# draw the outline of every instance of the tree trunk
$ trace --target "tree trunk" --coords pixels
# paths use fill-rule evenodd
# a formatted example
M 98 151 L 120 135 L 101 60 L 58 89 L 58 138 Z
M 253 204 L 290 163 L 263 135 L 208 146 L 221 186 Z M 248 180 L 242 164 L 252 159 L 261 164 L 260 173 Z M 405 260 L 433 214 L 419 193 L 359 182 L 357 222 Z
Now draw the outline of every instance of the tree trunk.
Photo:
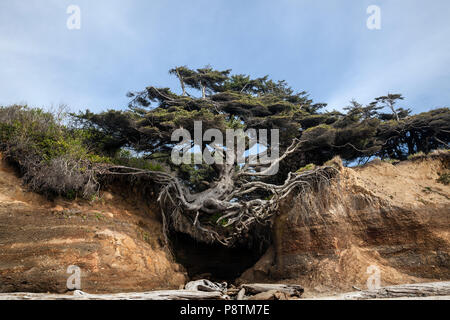
M 201 86 L 202 90 L 202 99 L 206 99 L 206 86 L 202 84 Z
M 390 104 L 390 108 L 392 111 L 395 117 L 397 122 L 399 122 L 399 120 L 400 120 L 398 115 L 395 109 L 395 106 L 392 104 Z
M 178 78 L 179 78 L 180 83 L 182 90 L 182 96 L 186 96 L 186 93 L 184 81 L 178 70 L 178 67 L 176 70 Z
M 199 241 L 206 243 L 212 243 L 217 242 L 229 247 L 234 245 L 237 241 L 248 235 L 250 228 L 257 224 L 265 224 L 270 223 L 270 218 L 277 213 L 280 201 L 288 196 L 297 187 L 299 193 L 307 193 L 312 188 L 321 188 L 329 184 L 331 180 L 336 177 L 339 171 L 335 167 L 328 166 L 300 173 L 289 173 L 284 183 L 280 185 L 265 183 L 262 179 L 282 160 L 288 155 L 294 152 L 300 143 L 296 138 L 282 156 L 274 160 L 266 167 L 245 165 L 237 170 L 236 164 L 237 152 L 227 152 L 224 164 L 214 164 L 219 172 L 218 181 L 210 182 L 209 189 L 195 194 L 176 177 L 168 173 L 118 166 L 108 166 L 103 170 L 99 170 L 102 174 L 109 175 L 119 174 L 126 175 L 148 175 L 157 183 L 162 186 L 158 199 L 161 209 L 166 244 L 169 244 L 168 235 L 170 229 L 187 234 Z M 261 199 L 258 193 L 262 191 L 272 195 L 265 199 Z M 223 148 L 215 151 L 223 153 L 227 150 Z
M 304 290 L 303 286 L 292 284 L 243 284 L 241 287 L 245 289 L 247 293 L 248 292 L 253 294 L 257 294 L 270 291 L 276 291 L 285 293 L 289 295 L 290 296 L 295 296 L 299 297 L 303 294 Z

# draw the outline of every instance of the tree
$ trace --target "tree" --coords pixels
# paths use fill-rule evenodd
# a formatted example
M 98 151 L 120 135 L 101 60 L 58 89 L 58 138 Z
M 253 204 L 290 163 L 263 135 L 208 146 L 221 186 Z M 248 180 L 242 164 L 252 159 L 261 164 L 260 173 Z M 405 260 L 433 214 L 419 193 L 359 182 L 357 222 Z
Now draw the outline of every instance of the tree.
M 151 175 L 162 187 L 159 198 L 167 228 L 187 233 L 199 240 L 209 242 L 218 241 L 228 246 L 243 238 L 248 237 L 254 225 L 267 222 L 277 209 L 280 199 L 285 197 L 297 186 L 306 189 L 308 180 L 330 178 L 332 169 L 323 169 L 322 178 L 311 173 L 285 175 L 281 184 L 276 185 L 264 182 L 268 174 L 304 142 L 298 140 L 301 125 L 297 117 L 313 115 L 324 105 L 313 105 L 305 92 L 295 93 L 284 81 L 274 82 L 267 77 L 252 79 L 248 76 L 229 76 L 230 70 L 220 71 L 207 67 L 195 70 L 180 66 L 169 71 L 180 79 L 182 94 L 178 96 L 168 88 L 147 87 L 144 91 L 130 93 L 131 102 L 127 111 L 109 111 L 95 115 L 88 111 L 78 116 L 87 128 L 97 131 L 109 138 L 109 146 L 132 149 L 148 158 L 163 161 L 171 168 L 171 172 L 152 172 L 113 165 L 106 169 L 105 174 Z M 194 137 L 195 121 L 202 121 L 201 131 L 202 135 L 209 129 L 217 129 L 225 135 L 227 129 L 241 129 L 243 133 L 249 129 L 280 129 L 281 155 L 270 163 L 238 164 L 235 160 L 241 156 L 247 160 L 252 156 L 236 149 L 230 153 L 223 144 L 203 140 L 198 146 L 202 151 L 213 146 L 214 154 L 222 153 L 226 159 L 224 163 L 176 165 L 170 161 L 171 152 L 179 141 L 172 141 L 172 133 L 179 128 L 185 129 Z M 267 131 L 266 148 L 273 147 L 271 131 Z M 187 92 L 186 88 L 202 91 L 201 99 Z M 245 147 L 247 151 L 251 146 L 250 136 L 246 136 Z M 193 148 L 197 142 L 192 139 L 187 142 L 187 148 Z
M 390 109 L 397 122 L 400 120 L 399 111 L 403 111 L 403 109 L 398 110 L 397 108 L 396 110 L 396 104 L 398 100 L 404 100 L 404 97 L 400 94 L 392 94 L 388 93 L 386 96 L 382 96 L 375 99 L 374 105 L 376 105 L 381 102 L 382 106 L 382 107 L 386 107 Z
M 182 67 L 177 67 L 169 71 L 169 74 L 176 75 L 180 82 L 180 83 L 182 90 L 182 96 L 186 96 L 186 89 L 185 84 L 186 82 L 191 83 L 192 80 L 195 76 L 195 72 L 189 69 L 185 66 L 180 66 Z
M 199 241 L 216 242 L 231 246 L 237 242 L 248 242 L 258 225 L 270 223 L 281 201 L 294 191 L 298 193 L 306 192 L 311 188 L 320 188 L 336 175 L 336 169 L 326 166 L 307 171 L 297 169 L 311 163 L 320 165 L 339 154 L 344 160 L 369 159 L 374 156 L 400 158 L 411 152 L 448 146 L 449 110 L 443 109 L 411 118 L 407 110 L 395 108 L 396 101 L 404 98 L 399 94 L 380 97 L 366 107 L 353 100 L 345 113 L 335 111 L 321 111 L 327 104 L 313 102 L 304 91 L 296 92 L 284 81 L 273 81 L 267 76 L 254 79 L 246 75 L 231 75 L 231 70 L 217 70 L 207 67 L 195 70 L 182 66 L 168 71 L 179 79 L 182 92 L 180 96 L 168 88 L 148 87 L 141 91 L 129 93 L 131 100 L 126 111 L 111 111 L 95 114 L 88 111 L 77 116 L 87 130 L 97 133 L 92 135 L 103 142 L 99 145 L 109 154 L 125 149 L 130 149 L 147 159 L 155 159 L 170 167 L 169 171 L 155 171 L 116 165 L 104 165 L 100 173 L 109 175 L 148 176 L 161 186 L 159 197 L 165 231 L 173 230 L 189 234 Z M 191 155 L 194 160 L 198 151 L 210 150 L 210 156 L 220 155 L 227 159 L 222 163 L 200 163 L 176 164 L 171 161 L 171 154 L 180 141 L 172 141 L 172 132 L 183 127 L 190 138 L 183 140 L 183 148 L 193 151 Z M 240 134 L 247 132 L 244 149 L 230 148 L 214 139 L 195 141 L 196 121 L 201 121 L 201 137 L 210 129 L 217 129 L 224 137 L 229 129 L 242 130 Z M 280 153 L 269 162 L 249 162 L 256 155 L 248 151 L 253 147 L 251 133 L 257 129 L 267 130 L 266 150 L 279 148 Z M 388 106 L 396 118 L 392 122 L 377 111 Z M 272 129 L 279 129 L 279 147 L 274 143 Z M 260 155 L 274 156 L 277 152 L 261 151 Z M 240 156 L 247 160 L 242 165 L 236 161 Z M 278 167 L 279 171 L 274 175 L 269 175 Z M 201 91 L 201 97 L 194 96 L 197 91 Z

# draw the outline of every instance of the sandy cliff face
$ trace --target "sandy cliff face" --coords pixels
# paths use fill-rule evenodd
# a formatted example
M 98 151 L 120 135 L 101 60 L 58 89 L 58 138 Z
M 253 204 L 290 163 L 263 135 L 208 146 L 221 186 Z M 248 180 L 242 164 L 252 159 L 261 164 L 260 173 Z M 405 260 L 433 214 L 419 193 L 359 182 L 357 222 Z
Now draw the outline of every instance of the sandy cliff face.
M 238 282 L 263 282 L 298 283 L 306 288 L 305 296 L 347 291 L 353 291 L 353 286 L 366 290 L 368 266 L 380 270 L 381 286 L 418 282 L 450 280 L 450 186 L 436 182 L 440 173 L 449 170 L 450 153 L 393 164 L 378 161 L 356 169 L 339 167 L 339 180 L 322 190 L 305 195 L 293 195 L 281 205 L 280 215 L 275 218 L 273 233 L 274 242 L 265 255 L 239 278 Z M 0 292 L 65 292 L 68 266 L 76 265 L 82 269 L 82 290 L 91 293 L 133 292 L 161 289 L 177 289 L 188 280 L 184 267 L 176 263 L 163 247 L 163 236 L 157 208 L 139 196 L 137 190 L 111 190 L 102 194 L 102 199 L 94 202 L 56 200 L 52 202 L 38 195 L 26 192 L 12 169 L 0 160 Z M 194 245 L 182 240 L 179 245 L 186 246 L 185 257 L 192 266 L 203 262 L 193 252 Z M 216 263 L 224 266 L 231 259 L 225 254 L 226 261 Z
M 440 172 L 449 171 L 450 153 L 443 155 L 408 161 L 394 165 L 380 161 L 376 161 L 361 168 L 352 169 L 340 167 L 339 181 L 332 183 L 326 190 L 303 196 L 294 196 L 283 204 L 280 215 L 276 219 L 274 231 L 274 244 L 255 266 L 245 272 L 239 280 L 241 282 L 264 281 L 297 282 L 316 292 L 352 290 L 352 285 L 366 290 L 367 279 L 376 269 L 380 271 L 381 285 L 401 284 L 432 280 L 450 280 L 450 187 L 437 182 Z M 375 266 L 371 272 L 367 273 L 369 266 Z
M 38 195 L 24 191 L 21 187 L 21 183 L 12 170 L 0 160 L 0 292 L 56 292 L 61 293 L 67 291 L 66 284 L 68 276 L 67 269 L 71 264 L 81 268 L 81 289 L 92 293 L 134 291 L 142 291 L 158 289 L 177 289 L 186 282 L 186 276 L 183 267 L 175 263 L 162 247 L 162 226 L 155 213 L 157 209 L 134 197 L 132 193 L 120 196 L 116 193 L 102 193 L 103 198 L 93 203 L 82 201 L 67 202 L 60 200 L 51 203 Z

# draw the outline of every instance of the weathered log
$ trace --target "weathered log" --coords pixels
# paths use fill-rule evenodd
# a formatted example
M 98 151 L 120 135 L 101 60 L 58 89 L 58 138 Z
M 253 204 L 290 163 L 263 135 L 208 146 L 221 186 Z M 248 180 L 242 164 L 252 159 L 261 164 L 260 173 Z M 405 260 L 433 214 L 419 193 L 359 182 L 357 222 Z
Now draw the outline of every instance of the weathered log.
M 274 296 L 275 296 L 276 300 L 287 300 L 300 299 L 297 297 L 293 297 L 288 295 L 287 293 L 283 292 L 277 291 Z
M 227 289 L 226 292 L 227 295 L 232 297 L 236 297 L 240 291 L 240 289 L 236 288 L 230 288 L 232 289 Z
M 276 290 L 272 290 L 268 291 L 265 291 L 257 294 L 253 296 L 247 298 L 246 300 L 254 301 L 273 300 L 277 300 L 276 295 L 276 294 L 280 292 Z
M 36 293 L 4 293 L 0 294 L 0 300 L 221 300 L 227 298 L 219 292 L 207 292 L 183 290 L 166 290 L 164 291 L 158 291 L 138 293 L 101 294 L 90 294 L 79 292 L 73 295 L 44 294 Z
M 248 292 L 252 294 L 257 294 L 269 291 L 277 291 L 285 293 L 289 295 L 290 296 L 296 296 L 300 297 L 303 293 L 304 292 L 304 288 L 302 286 L 293 284 L 244 284 L 240 286 L 243 288 Z
M 435 282 L 431 283 L 409 284 L 403 285 L 389 286 L 374 290 L 369 290 L 347 293 L 329 297 L 322 297 L 318 299 L 350 300 L 357 300 L 380 299 L 412 299 L 431 297 L 437 298 L 450 296 L 450 282 Z
M 214 292 L 223 292 L 227 291 L 227 284 L 226 282 L 220 283 L 215 283 L 205 279 L 201 279 L 203 280 L 192 281 L 186 284 L 185 286 L 185 290 L 195 291 Z
M 244 300 L 246 291 L 245 290 L 243 287 L 238 293 L 236 299 L 237 300 Z

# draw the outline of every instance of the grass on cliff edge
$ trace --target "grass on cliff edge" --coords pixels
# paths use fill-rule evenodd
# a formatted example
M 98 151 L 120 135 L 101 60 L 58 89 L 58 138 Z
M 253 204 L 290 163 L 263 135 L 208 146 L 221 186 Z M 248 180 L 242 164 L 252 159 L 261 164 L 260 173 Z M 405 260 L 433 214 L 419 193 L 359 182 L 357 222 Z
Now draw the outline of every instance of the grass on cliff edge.
M 94 168 L 97 163 L 109 163 L 156 171 L 160 171 L 164 168 L 158 163 L 133 155 L 128 150 L 120 150 L 112 156 L 99 153 L 94 143 L 98 138 L 96 131 L 77 128 L 70 120 L 70 116 L 64 112 L 49 112 L 42 109 L 19 105 L 14 105 L 7 107 L 0 107 L 0 150 L 7 159 L 19 167 L 25 183 L 31 190 L 48 195 L 59 195 L 71 199 L 80 196 L 87 199 L 92 199 L 98 192 L 100 186 Z

